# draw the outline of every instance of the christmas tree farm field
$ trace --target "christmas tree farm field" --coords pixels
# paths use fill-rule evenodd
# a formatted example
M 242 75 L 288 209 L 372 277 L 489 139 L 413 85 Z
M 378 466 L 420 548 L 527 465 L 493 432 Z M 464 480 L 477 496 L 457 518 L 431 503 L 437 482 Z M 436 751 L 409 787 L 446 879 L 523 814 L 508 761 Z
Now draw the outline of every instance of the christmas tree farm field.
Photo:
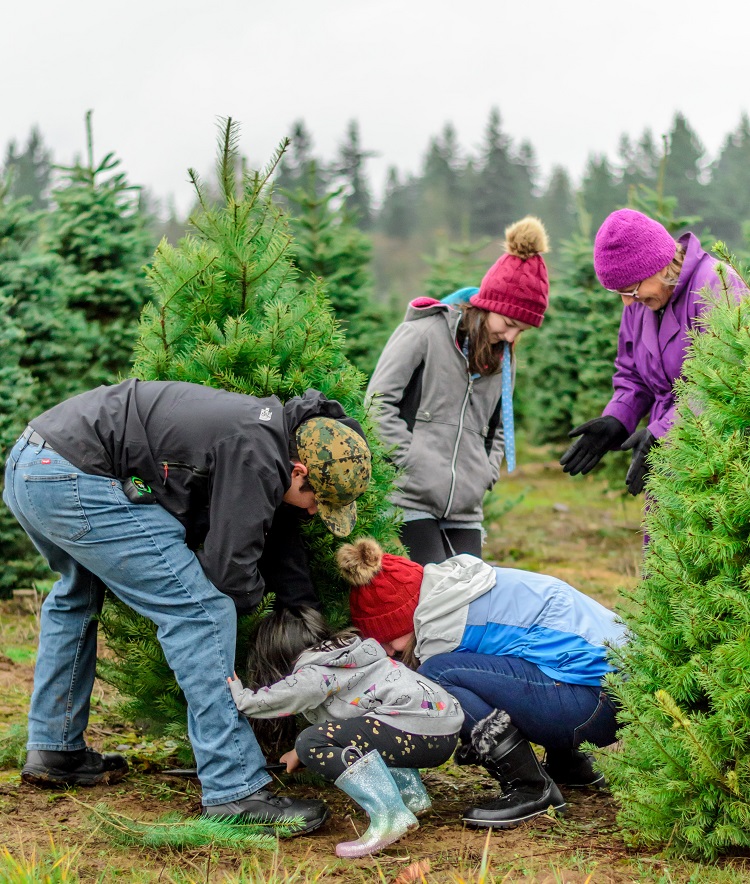
M 144 847 L 125 838 L 132 821 L 158 821 L 172 813 L 184 820 L 198 815 L 200 798 L 196 780 L 166 772 L 182 765 L 168 740 L 149 740 L 116 716 L 117 695 L 109 685 L 97 681 L 88 740 L 96 748 L 126 753 L 134 772 L 117 786 L 54 792 L 37 790 L 20 783 L 18 767 L 33 670 L 39 600 L 26 596 L 0 604 L 0 825 L 3 835 L 0 851 L 0 882 L 132 881 L 137 882 L 296 882 L 445 882 L 535 882 L 547 884 L 622 884 L 626 882 L 736 884 L 750 879 L 750 859 L 737 856 L 706 865 L 629 847 L 618 830 L 615 804 L 607 792 L 567 792 L 569 814 L 560 820 L 543 817 L 518 829 L 490 834 L 462 828 L 458 818 L 464 807 L 491 795 L 495 784 L 477 768 L 448 765 L 424 774 L 435 808 L 415 832 L 374 859 L 347 861 L 335 859 L 334 845 L 366 827 L 365 817 L 337 790 L 302 777 L 284 777 L 275 785 L 304 797 L 323 796 L 333 811 L 330 820 L 313 836 L 280 840 L 276 851 L 267 845 L 231 846 L 220 840 L 183 847 Z M 486 556 L 501 564 L 556 574 L 611 606 L 620 587 L 630 590 L 637 584 L 641 559 L 640 500 L 620 497 L 596 476 L 573 481 L 556 466 L 558 451 L 521 449 L 517 472 L 503 478 L 488 505 Z

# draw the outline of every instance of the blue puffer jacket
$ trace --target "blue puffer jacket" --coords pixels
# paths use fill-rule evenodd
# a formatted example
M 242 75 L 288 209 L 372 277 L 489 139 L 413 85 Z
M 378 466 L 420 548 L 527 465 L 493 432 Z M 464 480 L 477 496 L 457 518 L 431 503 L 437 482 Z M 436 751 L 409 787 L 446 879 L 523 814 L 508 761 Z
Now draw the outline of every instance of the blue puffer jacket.
M 419 603 L 415 612 L 416 654 L 421 662 L 440 653 L 469 652 L 500 656 L 515 656 L 536 664 L 549 677 L 566 683 L 598 686 L 603 675 L 613 669 L 607 658 L 608 647 L 622 644 L 626 639 L 625 627 L 611 611 L 558 578 L 521 570 L 494 567 L 470 555 L 459 555 L 439 564 L 425 565 Z

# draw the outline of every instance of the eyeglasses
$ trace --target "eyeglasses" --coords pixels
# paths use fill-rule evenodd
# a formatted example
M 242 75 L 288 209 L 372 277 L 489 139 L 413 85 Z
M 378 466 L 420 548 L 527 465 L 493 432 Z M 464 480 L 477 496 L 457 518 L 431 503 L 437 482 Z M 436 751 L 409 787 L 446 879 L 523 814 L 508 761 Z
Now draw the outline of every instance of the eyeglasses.
M 630 297 L 637 300 L 640 287 L 643 284 L 642 281 L 638 283 L 633 291 L 623 291 L 614 289 L 607 289 L 608 292 L 617 295 Z

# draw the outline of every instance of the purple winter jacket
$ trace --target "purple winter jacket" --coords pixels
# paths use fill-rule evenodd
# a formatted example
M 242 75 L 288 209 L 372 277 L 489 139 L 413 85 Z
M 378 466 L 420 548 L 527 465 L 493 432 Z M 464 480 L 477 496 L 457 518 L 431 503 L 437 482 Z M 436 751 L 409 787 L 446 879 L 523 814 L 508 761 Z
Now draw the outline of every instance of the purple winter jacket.
M 619 333 L 613 380 L 614 394 L 602 414 L 618 419 L 631 435 L 640 421 L 650 410 L 649 430 L 656 439 L 664 436 L 674 421 L 675 399 L 673 389 L 674 382 L 681 374 L 686 351 L 689 344 L 688 331 L 696 327 L 696 320 L 710 307 L 702 299 L 700 292 L 706 286 L 717 292 L 721 291 L 721 283 L 715 269 L 719 261 L 701 249 L 699 241 L 692 233 L 687 233 L 678 240 L 686 249 L 683 265 L 672 295 L 665 308 L 660 322 L 657 313 L 637 303 L 624 306 Z M 741 284 L 730 274 L 739 290 Z

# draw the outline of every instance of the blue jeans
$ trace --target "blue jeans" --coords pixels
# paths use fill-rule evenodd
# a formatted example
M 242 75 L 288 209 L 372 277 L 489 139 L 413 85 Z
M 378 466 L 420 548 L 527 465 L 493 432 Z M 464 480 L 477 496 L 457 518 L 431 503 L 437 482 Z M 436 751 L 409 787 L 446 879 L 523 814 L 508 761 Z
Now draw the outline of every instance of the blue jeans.
M 236 637 L 236 609 L 231 599 L 218 591 L 206 577 L 194 553 L 185 545 L 185 531 L 179 521 L 159 505 L 131 504 L 118 480 L 84 473 L 51 449 L 31 445 L 21 438 L 12 449 L 6 467 L 4 500 L 38 549 L 60 576 L 44 603 L 29 722 L 28 749 L 69 751 L 83 748 L 96 665 L 96 616 L 101 607 L 105 585 L 123 602 L 156 624 L 158 640 L 188 702 L 188 727 L 203 791 L 203 805 L 215 805 L 247 797 L 270 781 L 262 753 L 247 720 L 236 709 L 225 679 L 233 673 Z
M 464 711 L 465 718 L 461 733 L 462 739 L 468 740 L 473 726 L 496 709 L 506 710 L 512 722 L 530 741 L 551 750 L 572 750 L 586 740 L 602 747 L 614 742 L 616 729 L 615 707 L 611 699 L 601 687 L 570 684 L 556 681 L 543 673 L 536 665 L 517 657 L 458 652 L 435 655 L 419 667 L 420 672 L 437 682 L 458 699 Z

